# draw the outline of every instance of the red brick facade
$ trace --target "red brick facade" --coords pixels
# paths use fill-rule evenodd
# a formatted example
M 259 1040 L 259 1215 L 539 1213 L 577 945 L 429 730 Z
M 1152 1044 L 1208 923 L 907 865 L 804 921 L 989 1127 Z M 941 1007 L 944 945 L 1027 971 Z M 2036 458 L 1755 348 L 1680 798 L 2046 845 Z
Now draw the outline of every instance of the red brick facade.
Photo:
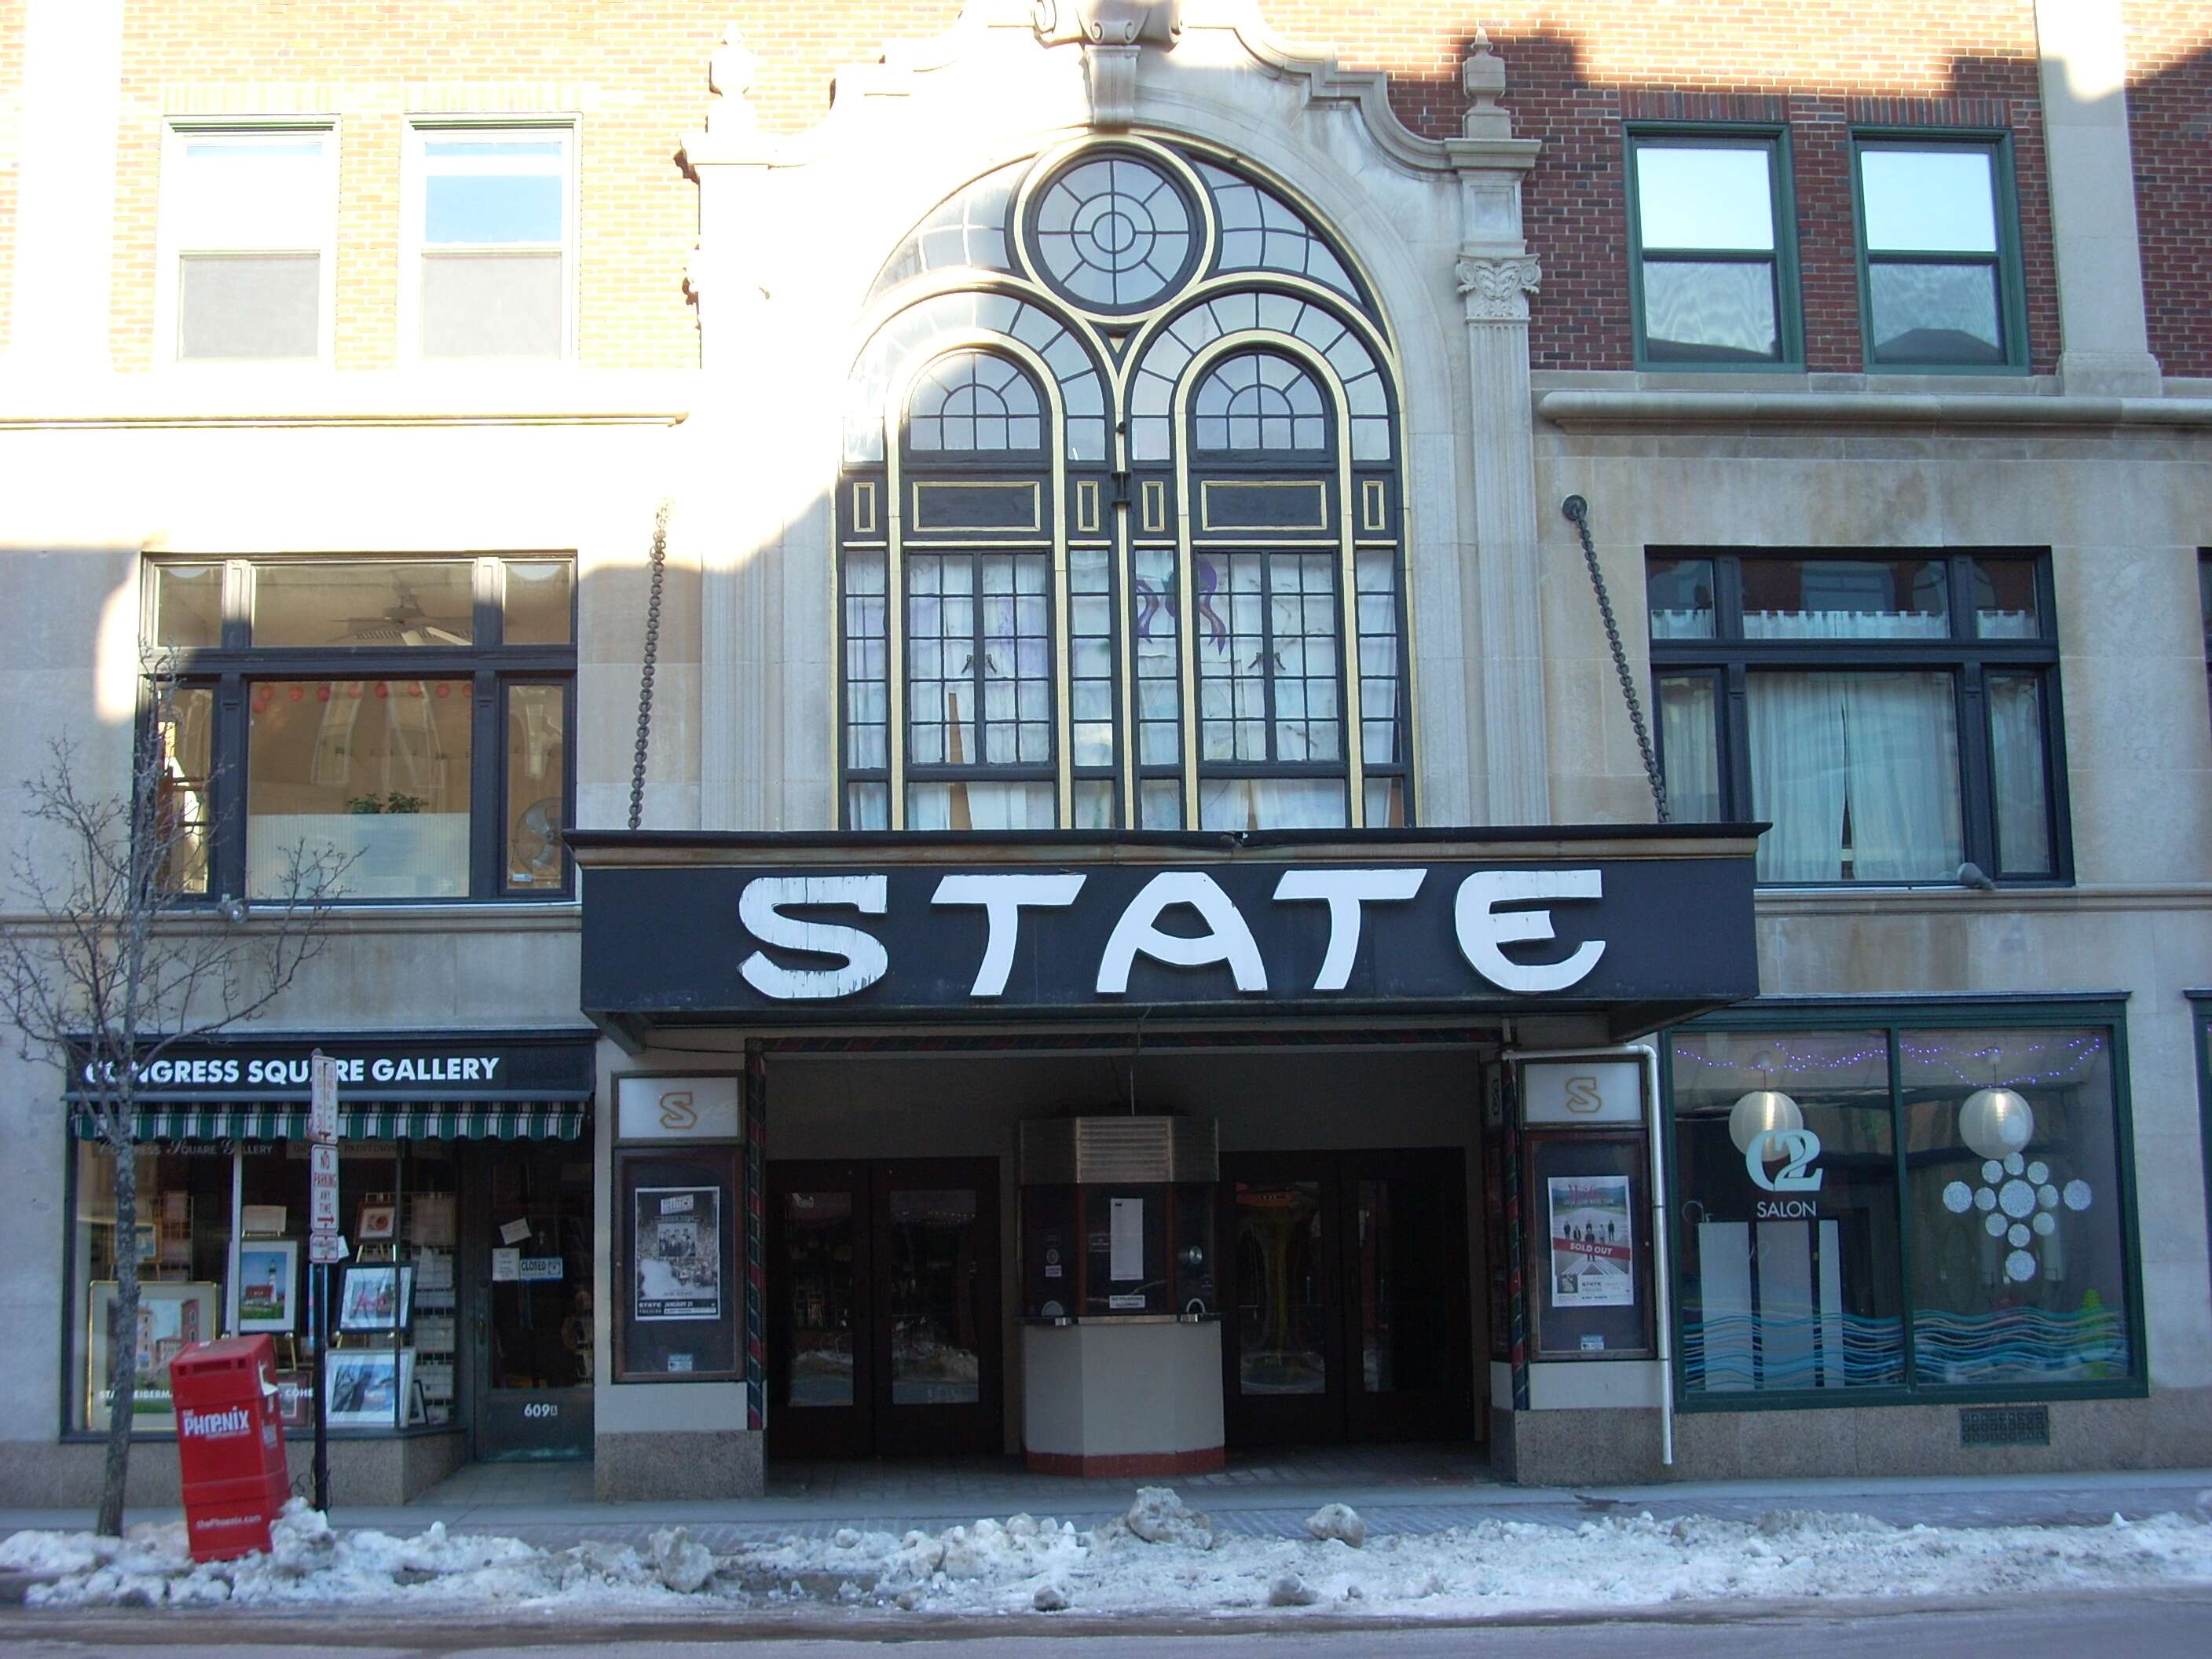
M 2207 304 L 2212 270 L 2212 6 L 2161 0 L 2124 0 L 2130 79 L 2129 98 L 2139 235 L 2150 348 L 2168 375 L 2212 376 L 2212 304 Z
M 839 65 L 873 59 L 886 40 L 928 37 L 952 24 L 958 0 L 882 0 L 828 7 L 788 0 L 517 0 L 493 8 L 472 0 L 130 0 L 125 52 L 113 345 L 124 367 L 150 362 L 159 147 L 164 112 L 217 110 L 234 88 L 238 112 L 296 106 L 337 114 L 343 132 L 337 355 L 340 367 L 383 367 L 396 362 L 399 161 L 404 114 L 481 90 L 501 108 L 576 111 L 582 118 L 580 362 L 595 366 L 678 366 L 696 361 L 696 333 L 681 279 L 696 228 L 696 195 L 673 159 L 681 134 L 705 113 L 708 53 L 733 20 L 761 60 L 751 100 L 767 127 L 793 131 L 821 118 Z M 1345 66 L 1387 70 L 1395 107 L 1414 131 L 1439 137 L 1459 130 L 1462 61 L 1478 14 L 1510 70 L 1509 105 L 1521 132 L 1545 142 L 1526 193 L 1528 235 L 1545 271 L 1531 334 L 1536 368 L 1616 370 L 1632 366 L 1622 123 L 1635 119 L 1746 119 L 1787 124 L 1792 137 L 1807 366 L 1852 372 L 1863 366 L 1847 138 L 1855 124 L 1996 127 L 2013 134 L 2033 367 L 2049 372 L 2059 349 L 2032 0 L 1934 0 L 1870 16 L 1846 1 L 1504 0 L 1480 10 L 1428 0 L 1382 5 L 1267 0 L 1266 15 L 1286 40 L 1333 49 Z M 2171 373 L 2212 374 L 2212 325 L 2198 296 L 2212 237 L 2212 82 L 2202 8 L 2127 0 L 2152 343 Z M 12 176 L 0 167 L 0 245 L 12 217 Z M 12 55 L 10 22 L 0 20 L 0 87 Z
M 8 348 L 12 314 L 18 170 L 12 131 L 15 111 L 20 110 L 22 88 L 25 14 L 20 4 L 0 8 L 0 352 Z

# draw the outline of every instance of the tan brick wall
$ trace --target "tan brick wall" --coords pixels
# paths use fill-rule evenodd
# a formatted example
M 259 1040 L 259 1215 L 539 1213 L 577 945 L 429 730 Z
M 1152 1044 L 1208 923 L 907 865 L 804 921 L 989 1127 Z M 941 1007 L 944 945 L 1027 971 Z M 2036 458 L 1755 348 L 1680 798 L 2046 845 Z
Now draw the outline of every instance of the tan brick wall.
M 579 115 L 579 361 L 592 367 L 684 367 L 697 362 L 696 321 L 682 283 L 696 232 L 696 191 L 674 160 L 683 132 L 699 126 L 708 105 L 707 61 L 727 21 L 723 6 L 678 0 L 130 0 L 126 14 L 114 252 L 117 290 L 111 339 L 118 368 L 144 368 L 151 362 L 160 139 L 167 115 L 302 112 L 337 115 L 341 131 L 336 356 L 340 368 L 384 368 L 396 362 L 401 149 L 406 117 L 440 110 Z
M 8 348 L 13 307 L 13 279 L 18 170 L 18 136 L 21 111 L 26 9 L 19 0 L 0 0 L 0 352 Z
M 2212 377 L 2212 306 L 2207 303 L 2212 274 L 2212 7 L 2201 0 L 2123 0 L 2129 66 L 2130 131 L 2149 347 L 2167 374 Z
M 125 50 L 125 110 L 117 236 L 116 354 L 127 365 L 149 359 L 158 143 L 163 111 L 284 91 L 318 97 L 343 120 L 338 359 L 344 367 L 382 366 L 395 361 L 399 142 L 404 114 L 444 97 L 524 108 L 533 96 L 572 98 L 583 110 L 581 361 L 604 365 L 693 362 L 696 340 L 680 282 L 695 229 L 695 195 L 672 156 L 708 104 L 704 65 L 726 23 L 735 21 L 762 59 L 752 101 L 769 129 L 802 130 L 827 111 L 836 67 L 877 58 L 884 41 L 940 33 L 957 16 L 957 0 L 876 0 L 840 6 L 791 0 L 441 0 L 429 4 L 333 0 L 131 0 Z M 2014 133 L 2033 361 L 2047 370 L 2058 348 L 2031 0 L 1924 0 L 1874 15 L 1845 0 L 1503 0 L 1478 12 L 1509 64 L 1519 130 L 1547 143 L 1526 194 L 1530 236 L 1546 266 L 1532 340 L 1539 368 L 1622 368 L 1631 361 L 1621 141 L 1625 117 L 1786 120 L 1793 132 L 1808 364 L 1820 369 L 1860 367 L 1857 290 L 1845 137 L 1853 122 L 1993 123 Z M 1346 66 L 1389 70 L 1394 106 L 1417 131 L 1455 132 L 1463 101 L 1458 70 L 1478 9 L 1438 0 L 1347 4 L 1322 0 L 1267 0 L 1267 16 L 1292 41 L 1332 46 Z

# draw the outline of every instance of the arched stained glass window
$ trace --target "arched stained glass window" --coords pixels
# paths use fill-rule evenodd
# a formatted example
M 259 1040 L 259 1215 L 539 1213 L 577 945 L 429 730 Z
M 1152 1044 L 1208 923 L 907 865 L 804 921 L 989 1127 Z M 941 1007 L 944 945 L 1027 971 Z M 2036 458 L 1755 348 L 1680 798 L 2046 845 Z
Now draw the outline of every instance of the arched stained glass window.
M 1042 449 L 1043 419 L 1037 389 L 1018 367 L 1004 359 L 983 353 L 963 352 L 937 361 L 917 380 L 909 404 L 905 438 L 910 451 L 956 453 L 1034 452 Z
M 1389 331 L 1338 244 L 1284 194 L 1218 160 L 1139 137 L 1121 137 L 1006 167 L 950 198 L 908 238 L 878 280 L 877 298 L 893 308 L 858 352 L 851 374 L 838 515 L 842 774 L 848 826 L 942 829 L 1389 827 L 1413 821 L 1395 367 Z M 945 291 L 943 272 L 958 264 L 975 271 L 973 286 Z
M 1319 452 L 1325 447 L 1327 427 L 1322 394 L 1310 375 L 1289 360 L 1272 353 L 1247 352 L 1218 362 L 1200 383 L 1194 402 L 1195 415 L 1194 447 L 1200 450 L 1255 454 L 1273 452 Z

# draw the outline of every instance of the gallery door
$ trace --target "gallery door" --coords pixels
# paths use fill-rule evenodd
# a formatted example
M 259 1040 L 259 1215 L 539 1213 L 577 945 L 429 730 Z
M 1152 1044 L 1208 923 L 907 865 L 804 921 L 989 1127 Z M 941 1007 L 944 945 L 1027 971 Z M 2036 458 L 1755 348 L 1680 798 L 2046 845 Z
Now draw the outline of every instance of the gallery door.
M 1457 1147 L 1411 1151 L 1224 1155 L 1221 1161 L 1221 1237 L 1229 1278 L 1224 1336 L 1226 1433 L 1231 1444 L 1469 1437 L 1474 1432 L 1467 1261 L 1464 1155 Z
M 563 1142 L 484 1142 L 469 1164 L 460 1267 L 466 1283 L 475 1455 L 485 1461 L 587 1457 L 593 1443 L 592 1166 L 587 1147 Z
M 999 1168 L 995 1159 L 783 1163 L 769 1164 L 768 1262 L 768 1448 L 771 1455 L 795 1458 L 996 1452 L 1002 1449 Z

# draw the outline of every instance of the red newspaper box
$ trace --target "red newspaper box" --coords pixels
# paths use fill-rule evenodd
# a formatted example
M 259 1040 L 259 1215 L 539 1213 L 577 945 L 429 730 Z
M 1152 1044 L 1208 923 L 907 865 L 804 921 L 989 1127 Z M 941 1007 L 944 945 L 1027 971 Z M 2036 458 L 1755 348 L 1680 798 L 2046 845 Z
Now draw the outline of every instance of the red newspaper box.
M 290 1495 L 272 1342 L 265 1334 L 185 1346 L 170 1366 L 182 1475 L 182 1493 L 191 1552 L 195 1561 L 224 1559 L 270 1548 L 270 1526 Z

